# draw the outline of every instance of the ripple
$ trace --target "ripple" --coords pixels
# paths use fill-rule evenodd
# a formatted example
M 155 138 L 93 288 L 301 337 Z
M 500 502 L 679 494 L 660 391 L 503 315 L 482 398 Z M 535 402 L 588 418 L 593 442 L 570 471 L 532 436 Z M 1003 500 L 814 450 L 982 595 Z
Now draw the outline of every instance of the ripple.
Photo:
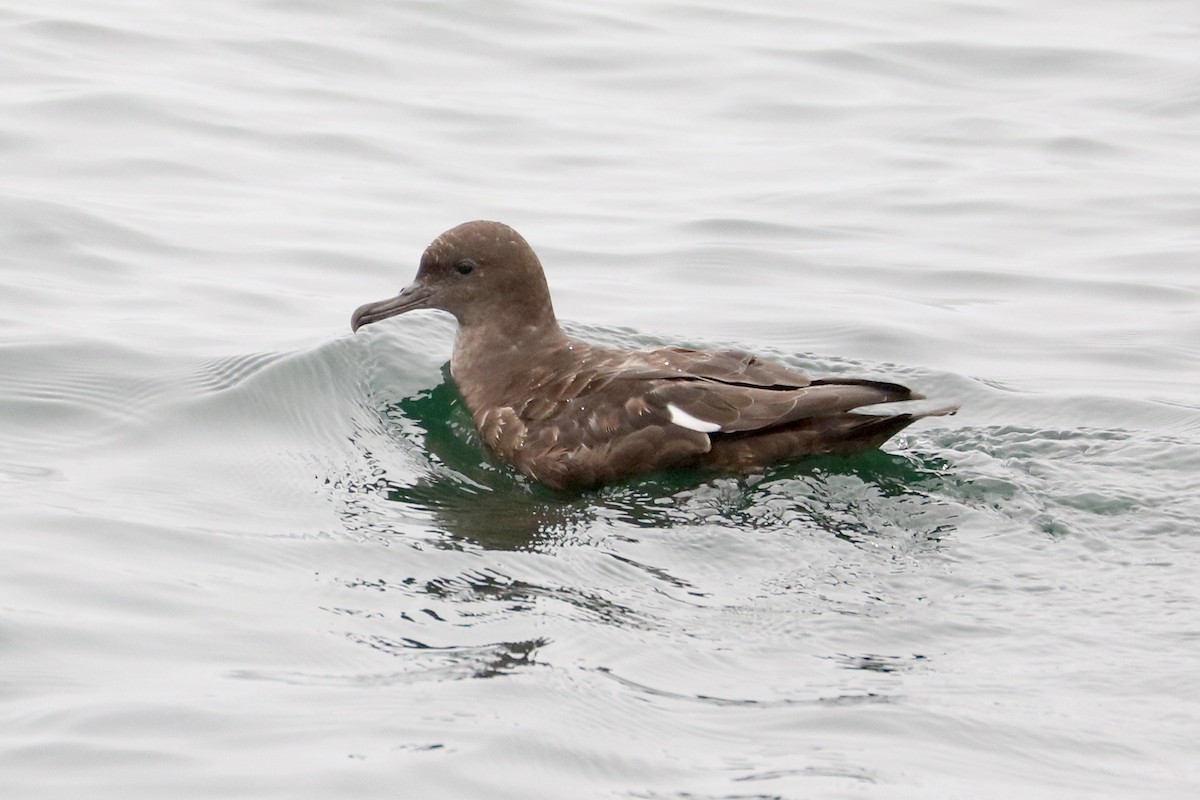
M 95 444 L 112 436 L 114 432 L 137 422 L 156 401 L 169 391 L 168 387 L 150 378 L 106 369 L 106 364 L 148 363 L 146 357 L 115 347 L 89 343 L 66 345 L 0 345 L 0 369 L 10 376 L 0 391 L 1 424 L 7 427 L 8 444 L 31 448 L 57 447 Z
M 40 466 L 12 463 L 0 462 L 0 476 L 17 480 L 41 481 L 48 480 L 62 480 L 64 476 L 60 470 Z
M 495 678 L 510 674 L 535 663 L 533 656 L 544 642 L 539 641 L 493 644 L 481 646 L 432 647 L 412 640 L 391 640 L 377 636 L 361 637 L 347 634 L 350 640 L 377 652 L 401 658 L 405 667 L 399 671 L 347 675 L 307 673 L 292 671 L 266 671 L 248 670 L 231 673 L 232 678 L 275 682 L 298 686 L 384 687 L 429 681 L 439 683 L 450 681 Z
M 233 388 L 286 356 L 282 352 L 231 356 L 202 361 L 191 369 L 192 379 L 198 387 L 205 391 L 218 392 Z

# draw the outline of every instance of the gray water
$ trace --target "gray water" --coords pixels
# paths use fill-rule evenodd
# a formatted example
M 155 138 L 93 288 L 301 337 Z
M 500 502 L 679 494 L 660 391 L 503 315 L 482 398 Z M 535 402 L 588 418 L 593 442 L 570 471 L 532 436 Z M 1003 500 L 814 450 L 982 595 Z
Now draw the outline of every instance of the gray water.
M 1187 2 L 606 2 L 0 0 L 0 795 L 6 798 L 1116 798 L 1195 797 L 1200 790 L 1200 580 L 1200 367 L 1200 5 Z M 751 478 L 660 476 L 567 498 L 528 485 L 485 456 L 445 371 L 454 326 L 438 314 L 415 314 L 350 335 L 349 312 L 408 283 L 423 247 L 442 230 L 472 218 L 503 219 L 525 234 L 544 259 L 559 313 L 577 334 L 619 346 L 744 346 L 810 371 L 887 377 L 964 406 L 958 417 L 922 421 L 874 455 L 791 464 Z

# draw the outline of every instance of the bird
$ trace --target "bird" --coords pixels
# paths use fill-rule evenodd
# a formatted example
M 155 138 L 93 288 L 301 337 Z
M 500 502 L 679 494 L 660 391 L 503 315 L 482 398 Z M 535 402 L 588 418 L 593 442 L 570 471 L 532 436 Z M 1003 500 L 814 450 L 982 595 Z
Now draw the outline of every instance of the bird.
M 867 406 L 925 399 L 923 395 L 897 383 L 841 376 L 814 378 L 797 369 L 735 349 L 703 350 L 679 347 L 631 351 L 597 345 L 567 335 L 556 318 L 543 266 L 530 244 L 509 225 L 478 219 L 446 230 L 424 250 L 414 281 L 392 298 L 357 307 L 351 318 L 351 332 L 401 314 L 427 308 L 450 313 L 458 323 L 449 369 L 483 442 L 499 459 L 535 481 L 562 492 L 588 490 L 659 470 L 684 468 L 732 473 L 754 473 L 780 462 L 822 454 L 853 454 L 876 448 L 919 418 L 956 413 L 958 405 L 881 414 L 858 411 Z

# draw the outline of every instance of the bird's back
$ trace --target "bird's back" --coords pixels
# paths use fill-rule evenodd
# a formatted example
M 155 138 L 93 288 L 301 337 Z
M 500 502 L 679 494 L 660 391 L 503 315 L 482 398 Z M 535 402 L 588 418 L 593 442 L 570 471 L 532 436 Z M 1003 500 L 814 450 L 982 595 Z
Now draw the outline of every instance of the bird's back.
M 882 417 L 851 412 L 863 406 L 921 398 L 901 385 L 863 380 L 813 379 L 797 370 L 738 351 L 701 351 L 679 348 L 622 352 L 571 339 L 562 350 L 545 354 L 523 374 L 523 388 L 514 387 L 504 399 L 467 398 L 482 436 L 498 454 L 535 479 L 559 489 L 592 486 L 675 465 L 743 471 L 757 469 L 784 459 L 822 453 L 851 453 L 875 447 L 920 416 L 906 413 Z

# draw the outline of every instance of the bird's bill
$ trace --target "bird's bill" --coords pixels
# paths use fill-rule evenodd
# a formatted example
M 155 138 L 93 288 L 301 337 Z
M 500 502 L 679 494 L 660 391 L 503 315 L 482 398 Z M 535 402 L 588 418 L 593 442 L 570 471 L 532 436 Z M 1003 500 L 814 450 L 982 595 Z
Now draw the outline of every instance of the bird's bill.
M 351 328 L 355 332 L 363 326 L 413 310 L 429 307 L 429 302 L 433 294 L 432 290 L 422 283 L 414 282 L 392 298 L 362 305 L 352 315 Z

